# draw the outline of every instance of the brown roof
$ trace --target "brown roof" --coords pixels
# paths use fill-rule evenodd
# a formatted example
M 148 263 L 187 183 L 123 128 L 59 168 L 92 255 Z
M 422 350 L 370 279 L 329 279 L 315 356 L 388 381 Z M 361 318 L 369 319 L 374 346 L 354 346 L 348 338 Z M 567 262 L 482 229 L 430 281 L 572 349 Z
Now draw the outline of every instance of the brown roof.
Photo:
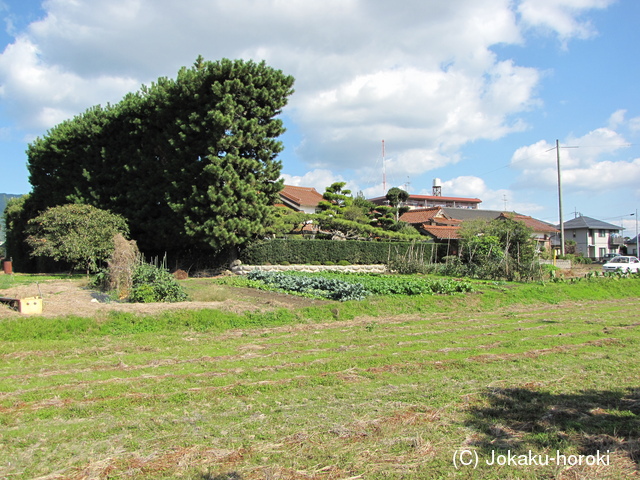
M 323 200 L 323 196 L 312 187 L 302 187 L 285 185 L 279 194 L 283 197 L 300 206 L 317 206 L 319 202 Z
M 450 218 L 440 217 L 436 218 L 434 218 L 431 222 L 431 224 L 438 226 L 458 226 L 462 224 L 462 220 Z
M 539 233 L 555 233 L 559 231 L 552 225 L 533 218 L 529 216 L 521 215 L 518 214 L 514 215 L 502 214 L 501 217 L 506 218 L 511 218 L 516 221 L 520 221 L 524 223 L 527 227 L 532 228 L 533 231 Z
M 425 224 L 421 226 L 423 230 L 437 239 L 459 239 L 458 231 L 460 227 L 458 226 L 437 226 Z
M 446 200 L 462 202 L 475 203 L 481 203 L 482 201 L 476 198 L 458 197 L 446 197 L 442 196 L 424 195 L 410 195 L 409 199 L 417 199 L 422 200 L 420 199 L 431 200 Z
M 441 211 L 441 207 L 431 207 L 427 208 L 415 209 L 404 213 L 400 218 L 400 221 L 406 222 L 410 224 L 421 224 L 425 223 L 438 216 L 442 217 L 444 216 Z
M 448 201 L 452 201 L 470 203 L 480 203 L 483 201 L 477 198 L 455 197 L 436 196 L 430 195 L 419 195 L 409 194 L 409 200 L 431 200 Z M 370 202 L 382 201 L 386 200 L 386 196 L 382 196 L 369 199 Z

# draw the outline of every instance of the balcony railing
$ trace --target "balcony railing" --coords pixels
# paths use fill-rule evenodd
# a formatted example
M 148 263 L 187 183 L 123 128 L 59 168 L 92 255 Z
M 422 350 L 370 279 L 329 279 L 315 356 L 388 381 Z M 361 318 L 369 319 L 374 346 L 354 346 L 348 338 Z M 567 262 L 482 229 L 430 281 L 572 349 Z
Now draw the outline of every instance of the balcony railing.
M 621 235 L 617 235 L 615 236 L 613 235 L 609 237 L 609 245 L 612 246 L 619 246 L 624 244 L 624 239 Z

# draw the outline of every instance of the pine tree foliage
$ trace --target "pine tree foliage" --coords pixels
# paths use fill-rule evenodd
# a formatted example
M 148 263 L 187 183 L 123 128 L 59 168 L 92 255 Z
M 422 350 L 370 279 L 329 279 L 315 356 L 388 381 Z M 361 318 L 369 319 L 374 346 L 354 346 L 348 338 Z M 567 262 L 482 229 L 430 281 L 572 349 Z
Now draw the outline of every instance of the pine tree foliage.
M 283 147 L 277 139 L 284 131 L 282 121 L 277 118 L 292 92 L 293 78 L 262 63 L 225 59 L 212 63 L 199 57 L 191 68 L 181 68 L 176 79 L 160 78 L 154 83 L 126 96 L 117 105 L 97 106 L 55 127 L 28 146 L 28 162 L 33 193 L 29 200 L 34 210 L 41 211 L 48 207 L 70 203 L 85 203 L 120 214 L 127 219 L 133 237 L 143 251 L 151 254 L 204 248 L 217 251 L 237 246 L 263 235 L 272 221 L 272 205 L 282 187 L 280 178 L 281 163 L 276 159 Z

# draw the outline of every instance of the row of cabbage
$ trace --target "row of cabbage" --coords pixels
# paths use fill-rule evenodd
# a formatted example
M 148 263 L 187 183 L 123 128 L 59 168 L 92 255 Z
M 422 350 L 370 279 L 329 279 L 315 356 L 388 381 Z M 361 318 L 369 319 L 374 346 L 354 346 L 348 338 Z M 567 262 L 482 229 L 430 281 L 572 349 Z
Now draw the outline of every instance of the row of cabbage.
M 268 272 L 256 270 L 246 276 L 255 288 L 263 288 L 309 296 L 325 298 L 339 301 L 356 300 L 361 300 L 370 295 L 421 295 L 450 294 L 472 292 L 473 288 L 471 282 L 451 279 L 440 279 L 373 274 L 349 274 L 328 272 L 318 273 L 286 272 Z

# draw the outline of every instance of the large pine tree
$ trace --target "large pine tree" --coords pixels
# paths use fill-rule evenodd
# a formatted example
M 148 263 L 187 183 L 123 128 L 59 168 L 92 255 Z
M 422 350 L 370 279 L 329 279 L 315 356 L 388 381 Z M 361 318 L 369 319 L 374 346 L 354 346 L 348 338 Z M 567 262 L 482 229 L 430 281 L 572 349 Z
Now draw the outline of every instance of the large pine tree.
M 161 78 L 155 83 L 127 96 L 118 104 L 94 108 L 55 127 L 28 147 L 28 161 L 33 193 L 29 200 L 35 210 L 70 203 L 86 203 L 124 216 L 129 223 L 131 234 L 147 253 L 177 252 L 191 249 L 217 251 L 238 246 L 263 234 L 271 221 L 272 206 L 282 186 L 279 180 L 281 165 L 277 158 L 283 147 L 277 139 L 284 131 L 282 121 L 277 118 L 292 92 L 293 78 L 262 63 L 225 59 L 215 62 L 208 62 L 199 57 L 193 67 L 181 69 L 176 79 Z

